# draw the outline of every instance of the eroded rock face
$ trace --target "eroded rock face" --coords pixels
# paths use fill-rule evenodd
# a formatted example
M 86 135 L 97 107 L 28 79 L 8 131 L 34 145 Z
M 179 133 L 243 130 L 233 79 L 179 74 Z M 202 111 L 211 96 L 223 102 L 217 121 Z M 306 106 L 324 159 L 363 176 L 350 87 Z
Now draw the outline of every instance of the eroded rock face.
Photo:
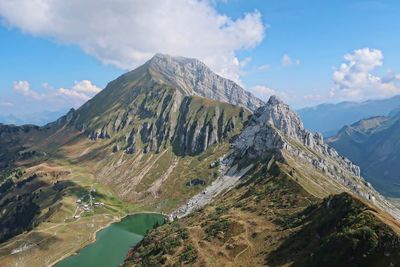
M 272 96 L 266 105 L 260 108 L 255 112 L 247 126 L 239 136 L 234 145 L 235 150 L 241 155 L 247 154 L 251 158 L 263 157 L 266 152 L 284 150 L 288 151 L 297 157 L 307 161 L 312 164 L 317 168 L 328 174 L 335 175 L 340 174 L 341 170 L 346 171 L 357 177 L 360 177 L 360 169 L 349 160 L 341 156 L 332 148 L 325 144 L 322 135 L 318 133 L 313 134 L 309 131 L 305 129 L 298 115 L 294 112 L 284 103 L 276 97 Z M 297 146 L 299 144 L 314 151 L 321 155 L 320 157 L 315 154 L 305 152 L 308 151 Z M 329 158 L 329 161 L 324 158 Z M 328 162 L 333 161 L 334 163 Z
M 261 100 L 246 91 L 234 82 L 218 75 L 211 71 L 205 64 L 198 60 L 184 57 L 177 57 L 161 54 L 156 54 L 149 62 L 150 69 L 157 73 L 161 79 L 167 83 L 175 85 L 177 88 L 181 88 L 187 95 L 196 95 L 236 105 L 247 108 L 252 111 L 256 110 L 258 107 L 264 104 Z
M 353 192 L 365 199 L 372 202 L 391 213 L 395 216 L 399 217 L 400 213 L 366 182 L 360 175 L 360 168 L 344 157 L 338 154 L 336 150 L 324 143 L 322 135 L 318 133 L 313 134 L 305 129 L 298 115 L 294 112 L 284 103 L 276 97 L 272 96 L 266 105 L 257 109 L 246 127 L 238 137 L 233 144 L 233 152 L 231 156 L 237 159 L 247 158 L 248 159 L 259 159 L 271 157 L 272 154 L 275 158 L 284 159 L 287 152 L 294 158 L 309 164 L 341 184 Z
M 76 111 L 72 110 L 53 125 L 60 127 L 70 125 L 82 132 L 84 136 L 94 141 L 101 141 L 108 138 L 113 143 L 112 153 L 123 151 L 128 154 L 133 154 L 138 151 L 151 152 L 159 152 L 171 145 L 178 154 L 193 155 L 203 152 L 210 146 L 221 142 L 225 139 L 237 133 L 250 113 L 264 103 L 263 102 L 230 80 L 225 79 L 214 73 L 199 60 L 158 54 L 139 68 L 121 76 L 108 84 L 106 88 Z

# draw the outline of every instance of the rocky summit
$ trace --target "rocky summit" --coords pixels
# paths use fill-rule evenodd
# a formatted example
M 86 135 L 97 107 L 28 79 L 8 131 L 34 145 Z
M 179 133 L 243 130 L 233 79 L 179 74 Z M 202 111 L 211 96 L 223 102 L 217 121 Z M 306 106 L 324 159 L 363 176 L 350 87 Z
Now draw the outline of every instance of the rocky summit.
M 216 74 L 212 71 L 203 63 L 196 59 L 191 59 L 183 57 L 177 57 L 161 54 L 156 54 L 148 63 L 150 69 L 164 82 L 177 88 L 181 88 L 187 95 L 196 95 L 247 108 L 252 111 L 263 105 L 263 101 L 252 95 L 250 92 L 246 91 L 233 81 L 224 78 Z

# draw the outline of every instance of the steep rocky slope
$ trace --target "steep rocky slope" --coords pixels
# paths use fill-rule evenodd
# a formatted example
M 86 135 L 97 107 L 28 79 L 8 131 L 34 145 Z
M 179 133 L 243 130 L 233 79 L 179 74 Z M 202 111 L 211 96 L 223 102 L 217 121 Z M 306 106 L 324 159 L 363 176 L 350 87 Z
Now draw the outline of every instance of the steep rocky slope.
M 304 128 L 297 114 L 276 97 L 272 97 L 266 105 L 256 110 L 244 129 L 233 141 L 230 152 L 209 168 L 220 168 L 222 175 L 207 188 L 174 212 L 171 217 L 176 220 L 152 232 L 137 246 L 129 254 L 125 266 L 143 266 L 163 264 L 169 266 L 176 264 L 185 264 L 199 266 L 211 266 L 216 265 L 241 266 L 258 265 L 283 266 L 289 264 L 297 266 L 374 266 L 379 263 L 387 266 L 400 263 L 398 238 L 400 213 L 371 187 L 360 175 L 360 169 L 355 165 L 324 143 L 321 134 L 313 134 Z
M 295 172 L 299 172 L 302 178 L 297 182 L 313 195 L 320 197 L 324 197 L 331 193 L 336 193 L 344 191 L 352 192 L 400 219 L 400 212 L 396 209 L 367 183 L 360 175 L 360 168 L 347 159 L 337 153 L 336 150 L 324 143 L 322 135 L 318 133 L 313 134 L 304 128 L 299 116 L 284 103 L 273 95 L 266 105 L 256 110 L 244 129 L 233 141 L 231 151 L 220 161 L 223 167 L 220 171 L 224 174 L 219 178 L 208 188 L 171 215 L 180 217 L 196 206 L 201 206 L 211 201 L 213 196 L 234 186 L 256 162 L 262 160 L 267 161 L 276 160 L 287 163 Z
M 122 149 L 131 154 L 139 147 L 146 152 L 151 151 L 159 152 L 171 143 L 184 154 L 197 154 L 206 150 L 209 146 L 220 142 L 227 137 L 246 120 L 249 112 L 261 105 L 262 101 L 253 96 L 234 83 L 215 74 L 198 60 L 157 54 L 149 61 L 139 68 L 124 75 L 112 82 L 100 93 L 77 110 L 70 114 L 68 123 L 84 133 L 92 140 L 103 139 L 116 139 L 114 151 Z
M 156 54 L 153 59 L 149 62 L 149 66 L 153 73 L 157 73 L 157 78 L 168 84 L 171 84 L 173 87 L 180 88 L 187 94 L 192 95 L 196 95 L 248 108 L 249 110 L 253 111 L 263 104 L 261 100 L 257 98 L 250 93 L 244 90 L 237 84 L 214 73 L 203 63 L 198 60 L 181 57 L 172 57 L 168 55 Z
M 183 218 L 164 225 L 150 232 L 143 241 L 130 251 L 125 262 L 124 266 L 253 266 L 396 266 L 400 263 L 399 224 L 391 217 L 350 194 L 343 193 L 320 199 L 307 192 L 297 181 L 302 178 L 296 173 L 291 173 L 291 168 L 287 165 L 276 162 L 271 165 L 260 163 L 233 189 L 226 193 L 217 197 L 213 202 Z
M 400 133 L 400 117 L 398 116 L 388 117 L 383 116 L 360 120 L 352 125 L 343 127 L 335 136 L 329 138 L 328 142 L 342 154 L 351 159 L 361 166 L 362 174 L 379 190 L 385 195 L 393 197 L 400 197 L 399 189 L 400 179 L 399 172 L 400 152 L 400 145 L 398 137 Z

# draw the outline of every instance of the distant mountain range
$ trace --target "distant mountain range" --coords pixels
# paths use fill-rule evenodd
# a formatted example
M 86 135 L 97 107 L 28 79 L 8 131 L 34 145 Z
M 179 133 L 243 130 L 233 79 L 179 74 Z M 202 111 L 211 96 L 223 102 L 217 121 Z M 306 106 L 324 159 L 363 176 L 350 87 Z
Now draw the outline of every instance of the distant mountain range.
M 363 102 L 343 102 L 336 104 L 323 104 L 313 107 L 304 108 L 297 111 L 301 117 L 306 127 L 314 132 L 321 132 L 325 136 L 330 136 L 334 135 L 345 125 L 349 125 L 359 120 L 376 116 L 385 116 L 400 111 L 400 95 L 381 100 L 370 100 Z
M 49 111 L 37 112 L 29 114 L 13 115 L 14 114 L 4 115 L 0 115 L 0 123 L 7 124 L 22 125 L 27 124 L 31 124 L 35 125 L 42 126 L 48 123 L 52 122 L 56 120 L 65 114 L 68 110 L 66 108 L 65 110 L 53 111 Z
M 349 126 L 345 126 L 334 136 L 328 139 L 328 142 L 343 155 L 347 157 L 360 166 L 363 174 L 368 180 L 372 182 L 375 187 L 387 196 L 400 197 L 400 114 L 392 116 L 379 116 L 361 120 Z

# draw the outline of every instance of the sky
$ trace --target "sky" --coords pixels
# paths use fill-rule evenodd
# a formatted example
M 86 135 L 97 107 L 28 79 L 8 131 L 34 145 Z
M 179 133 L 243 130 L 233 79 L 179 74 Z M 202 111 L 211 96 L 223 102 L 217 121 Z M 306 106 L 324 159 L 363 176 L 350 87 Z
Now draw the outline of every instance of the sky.
M 105 87 L 107 83 L 125 72 L 138 67 L 158 52 L 182 56 L 198 58 L 219 74 L 235 81 L 264 100 L 274 93 L 295 108 L 310 106 L 326 102 L 359 101 L 389 97 L 400 93 L 400 19 L 400 2 L 393 0 L 339 0 L 331 1 L 309 0 L 157 0 L 68 0 L 0 0 L 0 117 L 9 114 L 20 116 L 48 111 L 65 111 L 72 107 L 77 108 Z

